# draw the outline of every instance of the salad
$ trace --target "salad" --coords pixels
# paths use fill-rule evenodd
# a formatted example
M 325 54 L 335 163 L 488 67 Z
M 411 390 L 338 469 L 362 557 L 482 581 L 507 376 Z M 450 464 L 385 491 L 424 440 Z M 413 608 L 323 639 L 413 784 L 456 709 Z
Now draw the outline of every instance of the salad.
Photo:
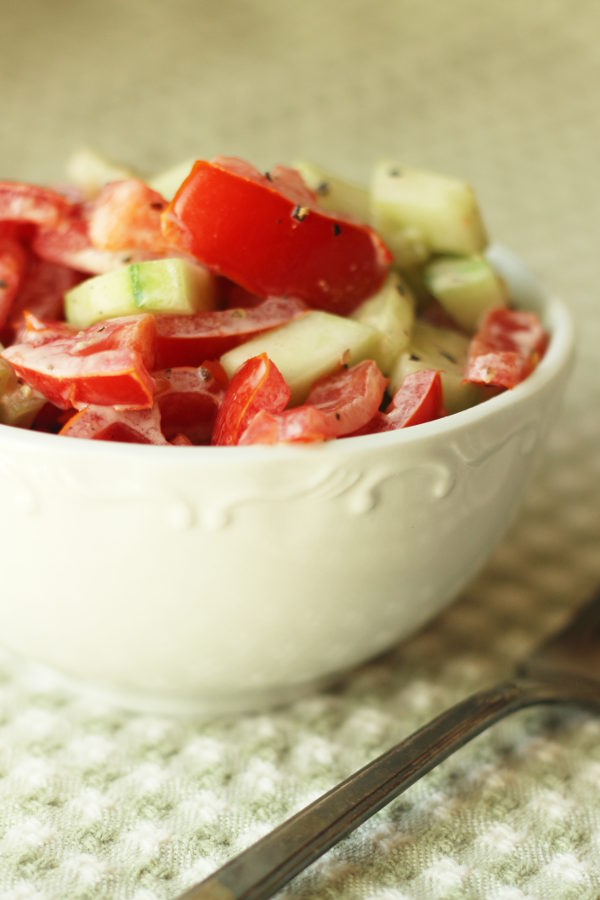
M 409 427 L 463 410 L 519 383 L 531 373 L 544 353 L 548 337 L 535 313 L 513 309 L 504 283 L 483 255 L 487 238 L 476 199 L 469 185 L 450 177 L 385 161 L 376 165 L 369 189 L 355 186 L 306 162 L 262 172 L 236 157 L 199 160 L 146 181 L 89 153 L 73 157 L 69 187 L 54 189 L 10 181 L 0 182 L 0 423 L 80 438 L 176 445 L 314 442 Z

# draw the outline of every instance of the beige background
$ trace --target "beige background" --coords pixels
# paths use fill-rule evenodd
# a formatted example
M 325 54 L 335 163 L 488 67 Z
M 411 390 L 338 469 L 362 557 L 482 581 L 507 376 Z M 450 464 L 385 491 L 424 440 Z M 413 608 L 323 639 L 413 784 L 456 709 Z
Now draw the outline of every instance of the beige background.
M 354 674 L 340 690 L 270 715 L 204 725 L 133 716 L 88 704 L 47 685 L 25 685 L 9 659 L 0 658 L 0 900 L 78 897 L 170 899 L 296 808 L 469 691 L 497 678 L 600 582 L 600 333 L 598 244 L 600 237 L 600 5 L 594 0 L 377 0 L 208 2 L 0 0 L 0 171 L 4 177 L 55 181 L 70 150 L 83 143 L 150 173 L 184 157 L 222 152 L 246 156 L 261 166 L 306 156 L 361 180 L 379 155 L 431 166 L 467 177 L 477 188 L 492 236 L 516 249 L 570 304 L 579 328 L 579 361 L 548 454 L 517 525 L 480 579 L 438 622 L 392 655 Z M 395 900 L 409 898 L 586 898 L 600 897 L 600 720 L 566 711 L 528 713 L 499 726 L 437 770 L 294 883 L 290 897 Z

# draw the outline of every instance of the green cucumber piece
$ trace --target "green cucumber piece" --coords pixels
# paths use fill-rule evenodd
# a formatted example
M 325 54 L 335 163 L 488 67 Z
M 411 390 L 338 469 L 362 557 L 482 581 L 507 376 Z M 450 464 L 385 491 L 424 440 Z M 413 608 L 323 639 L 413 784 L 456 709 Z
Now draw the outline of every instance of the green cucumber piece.
M 206 269 L 179 258 L 170 258 L 136 263 L 86 280 L 65 294 L 65 318 L 71 324 L 82 329 L 105 319 L 145 312 L 168 314 L 190 314 L 200 311 L 214 308 L 216 300 L 215 279 Z
M 453 413 L 474 405 L 483 399 L 483 393 L 477 385 L 464 382 L 464 373 L 470 341 L 468 337 L 452 329 L 438 327 L 418 319 L 414 325 L 411 341 L 405 352 L 400 356 L 396 365 L 390 376 L 389 392 L 393 394 L 399 389 L 405 376 L 413 372 L 425 369 L 440 370 L 443 389 L 444 403 L 447 413 Z
M 378 336 L 378 343 L 374 358 L 384 375 L 389 375 L 399 356 L 409 344 L 412 332 L 415 315 L 415 299 L 407 284 L 398 273 L 392 272 L 379 292 L 359 305 L 352 314 L 352 318 L 375 329 Z
M 81 148 L 70 156 L 66 165 L 66 171 L 69 181 L 82 190 L 86 196 L 91 197 L 97 194 L 105 184 L 115 181 L 138 177 L 131 169 L 106 159 L 95 151 L 88 148 Z
M 190 173 L 195 161 L 194 159 L 188 159 L 152 177 L 148 183 L 151 188 L 163 196 L 166 200 L 171 200 L 183 182 Z
M 377 332 L 369 326 L 351 319 L 320 311 L 309 311 L 289 323 L 252 339 L 225 353 L 220 361 L 230 379 L 245 361 L 265 352 L 281 372 L 291 391 L 291 405 L 297 405 L 305 399 L 313 383 L 318 379 L 338 370 L 345 365 L 349 366 L 368 358 L 374 358 L 379 338 Z
M 328 211 L 348 215 L 360 222 L 365 223 L 370 223 L 370 196 L 367 190 L 359 186 L 335 176 L 318 166 L 306 161 L 298 161 L 292 165 L 299 172 L 307 186 L 317 194 L 319 206 Z
M 440 303 L 456 323 L 470 333 L 474 333 L 484 313 L 491 308 L 507 305 L 507 291 L 503 282 L 483 256 L 474 255 L 466 257 L 442 257 L 434 260 L 425 267 L 423 275 L 424 281 L 429 291 Z
M 372 205 L 372 223 L 389 245 L 395 232 L 401 234 L 407 229 L 414 229 L 414 235 L 419 235 L 429 252 L 465 255 L 479 252 L 485 247 L 487 240 L 485 230 L 473 190 L 469 185 L 459 180 L 426 170 L 401 166 L 391 161 L 381 161 L 375 168 L 371 189 Z

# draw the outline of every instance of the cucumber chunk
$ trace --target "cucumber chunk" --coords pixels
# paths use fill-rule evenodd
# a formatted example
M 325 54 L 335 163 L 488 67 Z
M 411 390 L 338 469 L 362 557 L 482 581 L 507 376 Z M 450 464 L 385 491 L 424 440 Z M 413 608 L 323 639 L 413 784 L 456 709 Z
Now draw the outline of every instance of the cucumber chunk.
M 423 275 L 425 284 L 431 293 L 441 304 L 456 323 L 468 332 L 474 333 L 484 313 L 491 308 L 507 305 L 507 291 L 503 282 L 483 256 L 474 255 L 460 258 L 442 257 L 432 261 L 425 267 Z
M 265 352 L 281 372 L 291 391 L 291 405 L 302 403 L 314 382 L 346 365 L 352 365 L 368 358 L 373 358 L 378 346 L 378 333 L 368 325 L 346 318 L 320 311 L 309 311 L 289 323 L 257 337 L 225 353 L 220 361 L 230 379 L 235 372 L 246 360 Z
M 179 258 L 168 258 L 137 263 L 86 280 L 65 294 L 65 315 L 67 322 L 81 329 L 105 319 L 135 314 L 141 311 L 166 314 L 190 314 L 200 311 L 214 308 L 216 301 L 215 278 L 206 269 Z
M 106 183 L 137 177 L 131 169 L 106 159 L 92 149 L 82 148 L 70 155 L 66 165 L 66 172 L 70 182 L 82 190 L 87 197 L 94 197 Z
M 344 180 L 309 162 L 299 161 L 292 165 L 299 172 L 307 186 L 317 194 L 319 206 L 328 211 L 347 215 L 363 223 L 369 223 L 371 216 L 369 192 L 364 188 Z
M 409 344 L 412 332 L 415 315 L 415 299 L 409 287 L 398 273 L 392 272 L 388 277 L 382 288 L 377 294 L 363 302 L 352 314 L 353 319 L 374 328 L 379 336 L 374 358 L 384 375 L 389 375 L 399 356 Z
M 464 373 L 470 343 L 469 338 L 455 330 L 435 326 L 417 319 L 414 325 L 412 337 L 406 352 L 402 354 L 390 376 L 389 392 L 394 393 L 399 389 L 405 376 L 410 373 L 424 369 L 432 369 L 440 371 L 442 383 L 445 409 L 450 414 L 474 405 L 482 399 L 484 395 L 477 385 L 464 382 Z
M 170 200 L 172 199 L 182 183 L 190 173 L 195 161 L 194 159 L 188 159 L 152 177 L 148 183 L 151 188 L 162 195 L 165 199 Z
M 402 166 L 385 160 L 376 165 L 371 189 L 372 201 L 373 225 L 389 245 L 395 233 L 401 234 L 407 229 L 414 229 L 415 236 L 419 236 L 430 253 L 441 253 L 465 255 L 479 252 L 485 247 L 487 240 L 484 227 L 473 190 L 470 186 L 459 180 L 425 170 Z

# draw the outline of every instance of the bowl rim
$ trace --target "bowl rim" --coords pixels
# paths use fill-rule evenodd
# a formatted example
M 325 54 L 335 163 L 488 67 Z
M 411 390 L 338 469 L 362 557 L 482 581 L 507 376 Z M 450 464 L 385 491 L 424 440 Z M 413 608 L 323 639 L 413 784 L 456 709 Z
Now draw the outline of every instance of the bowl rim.
M 45 452 L 84 455 L 94 457 L 133 458 L 165 462 L 177 453 L 179 463 L 195 460 L 204 466 L 228 460 L 242 462 L 306 458 L 308 454 L 314 455 L 349 454 L 412 444 L 442 435 L 450 436 L 509 407 L 521 405 L 569 368 L 574 354 L 575 330 L 572 316 L 564 301 L 548 291 L 530 271 L 522 260 L 509 249 L 493 244 L 485 254 L 502 269 L 510 270 L 516 278 L 525 279 L 530 294 L 524 307 L 538 312 L 550 334 L 549 345 L 542 359 L 534 371 L 517 386 L 474 406 L 443 418 L 409 428 L 309 444 L 256 445 L 248 446 L 164 446 L 78 439 L 67 440 L 56 435 L 0 424 L 0 452 L 9 446 L 31 449 L 37 446 Z

